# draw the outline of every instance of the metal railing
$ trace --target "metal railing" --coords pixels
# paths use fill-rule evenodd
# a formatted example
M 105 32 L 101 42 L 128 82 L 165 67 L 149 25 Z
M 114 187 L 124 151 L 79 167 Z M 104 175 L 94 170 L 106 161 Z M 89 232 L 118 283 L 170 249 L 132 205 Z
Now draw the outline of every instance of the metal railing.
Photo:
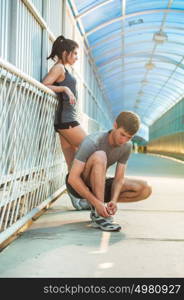
M 57 104 L 57 100 L 55 94 L 34 79 L 23 73 L 10 64 L 0 58 L 0 244 L 4 241 L 21 227 L 53 199 L 59 196 L 64 189 L 64 179 L 66 172 L 66 165 L 61 150 L 58 136 L 55 133 L 53 127 L 54 115 Z

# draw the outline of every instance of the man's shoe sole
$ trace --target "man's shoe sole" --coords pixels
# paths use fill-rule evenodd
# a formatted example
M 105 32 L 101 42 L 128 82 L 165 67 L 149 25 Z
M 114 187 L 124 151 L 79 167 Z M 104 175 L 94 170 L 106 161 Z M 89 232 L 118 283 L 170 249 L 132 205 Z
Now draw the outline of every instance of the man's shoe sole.
M 100 226 L 102 225 L 95 223 L 97 222 L 92 222 L 91 224 L 93 228 L 98 228 L 104 231 L 111 232 L 117 231 L 116 232 L 121 230 L 121 226 L 117 224 L 110 224 L 105 227 L 106 226 Z

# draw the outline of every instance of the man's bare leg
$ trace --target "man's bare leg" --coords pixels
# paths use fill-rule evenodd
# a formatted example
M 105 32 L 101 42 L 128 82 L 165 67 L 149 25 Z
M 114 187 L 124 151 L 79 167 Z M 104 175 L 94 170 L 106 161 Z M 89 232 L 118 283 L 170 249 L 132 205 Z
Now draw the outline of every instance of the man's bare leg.
M 105 183 L 106 169 L 107 159 L 106 155 L 104 151 L 96 151 L 95 153 L 91 155 L 86 164 L 84 171 L 82 175 L 83 179 L 87 185 L 91 187 L 92 191 L 97 198 L 103 202 L 104 202 L 104 195 Z
M 152 190 L 151 186 L 148 185 L 146 181 L 141 180 L 131 179 L 125 178 L 125 181 L 122 187 L 120 195 L 118 199 L 118 202 L 134 202 L 143 200 L 147 198 L 151 195 L 152 191 Z
M 92 191 L 97 198 L 103 202 L 104 202 L 105 179 L 106 175 L 106 171 L 107 159 L 106 155 L 104 151 L 96 151 L 89 159 L 86 164 L 86 166 L 84 171 L 82 175 L 84 180 L 87 185 L 91 187 Z M 93 206 L 92 208 L 90 216 L 90 217 L 92 221 L 92 226 L 96 228 L 99 228 L 105 231 L 118 231 L 122 228 L 119 224 L 115 224 L 111 222 L 114 220 L 108 218 L 104 218 L 97 214 Z

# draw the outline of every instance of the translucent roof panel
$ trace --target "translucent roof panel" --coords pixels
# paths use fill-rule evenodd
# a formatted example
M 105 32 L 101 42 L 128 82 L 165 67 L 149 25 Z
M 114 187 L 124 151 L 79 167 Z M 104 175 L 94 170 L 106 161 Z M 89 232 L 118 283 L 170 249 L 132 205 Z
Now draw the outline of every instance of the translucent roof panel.
M 114 117 L 122 110 L 131 110 L 137 112 L 140 116 L 145 128 L 149 126 L 173 105 L 179 101 L 184 95 L 184 87 L 183 83 L 184 73 L 184 42 L 183 38 L 184 26 L 184 0 L 178 0 L 95 0 L 74 0 L 70 2 L 71 7 L 73 4 L 73 12 L 79 26 L 84 34 L 84 38 L 95 63 L 98 76 L 102 85 L 103 92 L 110 105 Z
M 96 9 L 94 14 L 93 10 L 86 15 L 83 16 L 83 24 L 85 28 L 86 31 L 89 31 L 94 29 L 94 27 L 99 26 L 99 25 L 109 21 L 113 18 L 117 18 L 121 16 L 121 7 L 122 1 L 120 0 L 116 0 L 116 5 L 114 5 L 113 1 L 107 1 L 105 5 L 100 9 Z M 97 2 L 99 1 L 94 1 Z
M 161 0 L 163 1 L 157 0 L 153 1 L 141 0 L 137 0 L 131 1 L 133 0 L 127 0 L 126 3 L 126 8 L 127 6 L 126 12 L 127 14 L 131 14 L 136 12 L 150 10 L 159 9 L 163 9 L 167 6 L 168 2 L 167 0 Z

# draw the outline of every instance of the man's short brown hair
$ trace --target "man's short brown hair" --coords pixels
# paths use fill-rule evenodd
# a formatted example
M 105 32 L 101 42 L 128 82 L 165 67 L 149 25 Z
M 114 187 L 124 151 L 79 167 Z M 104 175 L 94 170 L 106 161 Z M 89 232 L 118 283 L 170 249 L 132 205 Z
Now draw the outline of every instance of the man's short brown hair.
M 118 128 L 122 127 L 125 131 L 131 135 L 133 135 L 139 130 L 140 124 L 140 120 L 139 116 L 135 113 L 130 111 L 123 111 L 117 116 L 116 120 L 117 126 Z

